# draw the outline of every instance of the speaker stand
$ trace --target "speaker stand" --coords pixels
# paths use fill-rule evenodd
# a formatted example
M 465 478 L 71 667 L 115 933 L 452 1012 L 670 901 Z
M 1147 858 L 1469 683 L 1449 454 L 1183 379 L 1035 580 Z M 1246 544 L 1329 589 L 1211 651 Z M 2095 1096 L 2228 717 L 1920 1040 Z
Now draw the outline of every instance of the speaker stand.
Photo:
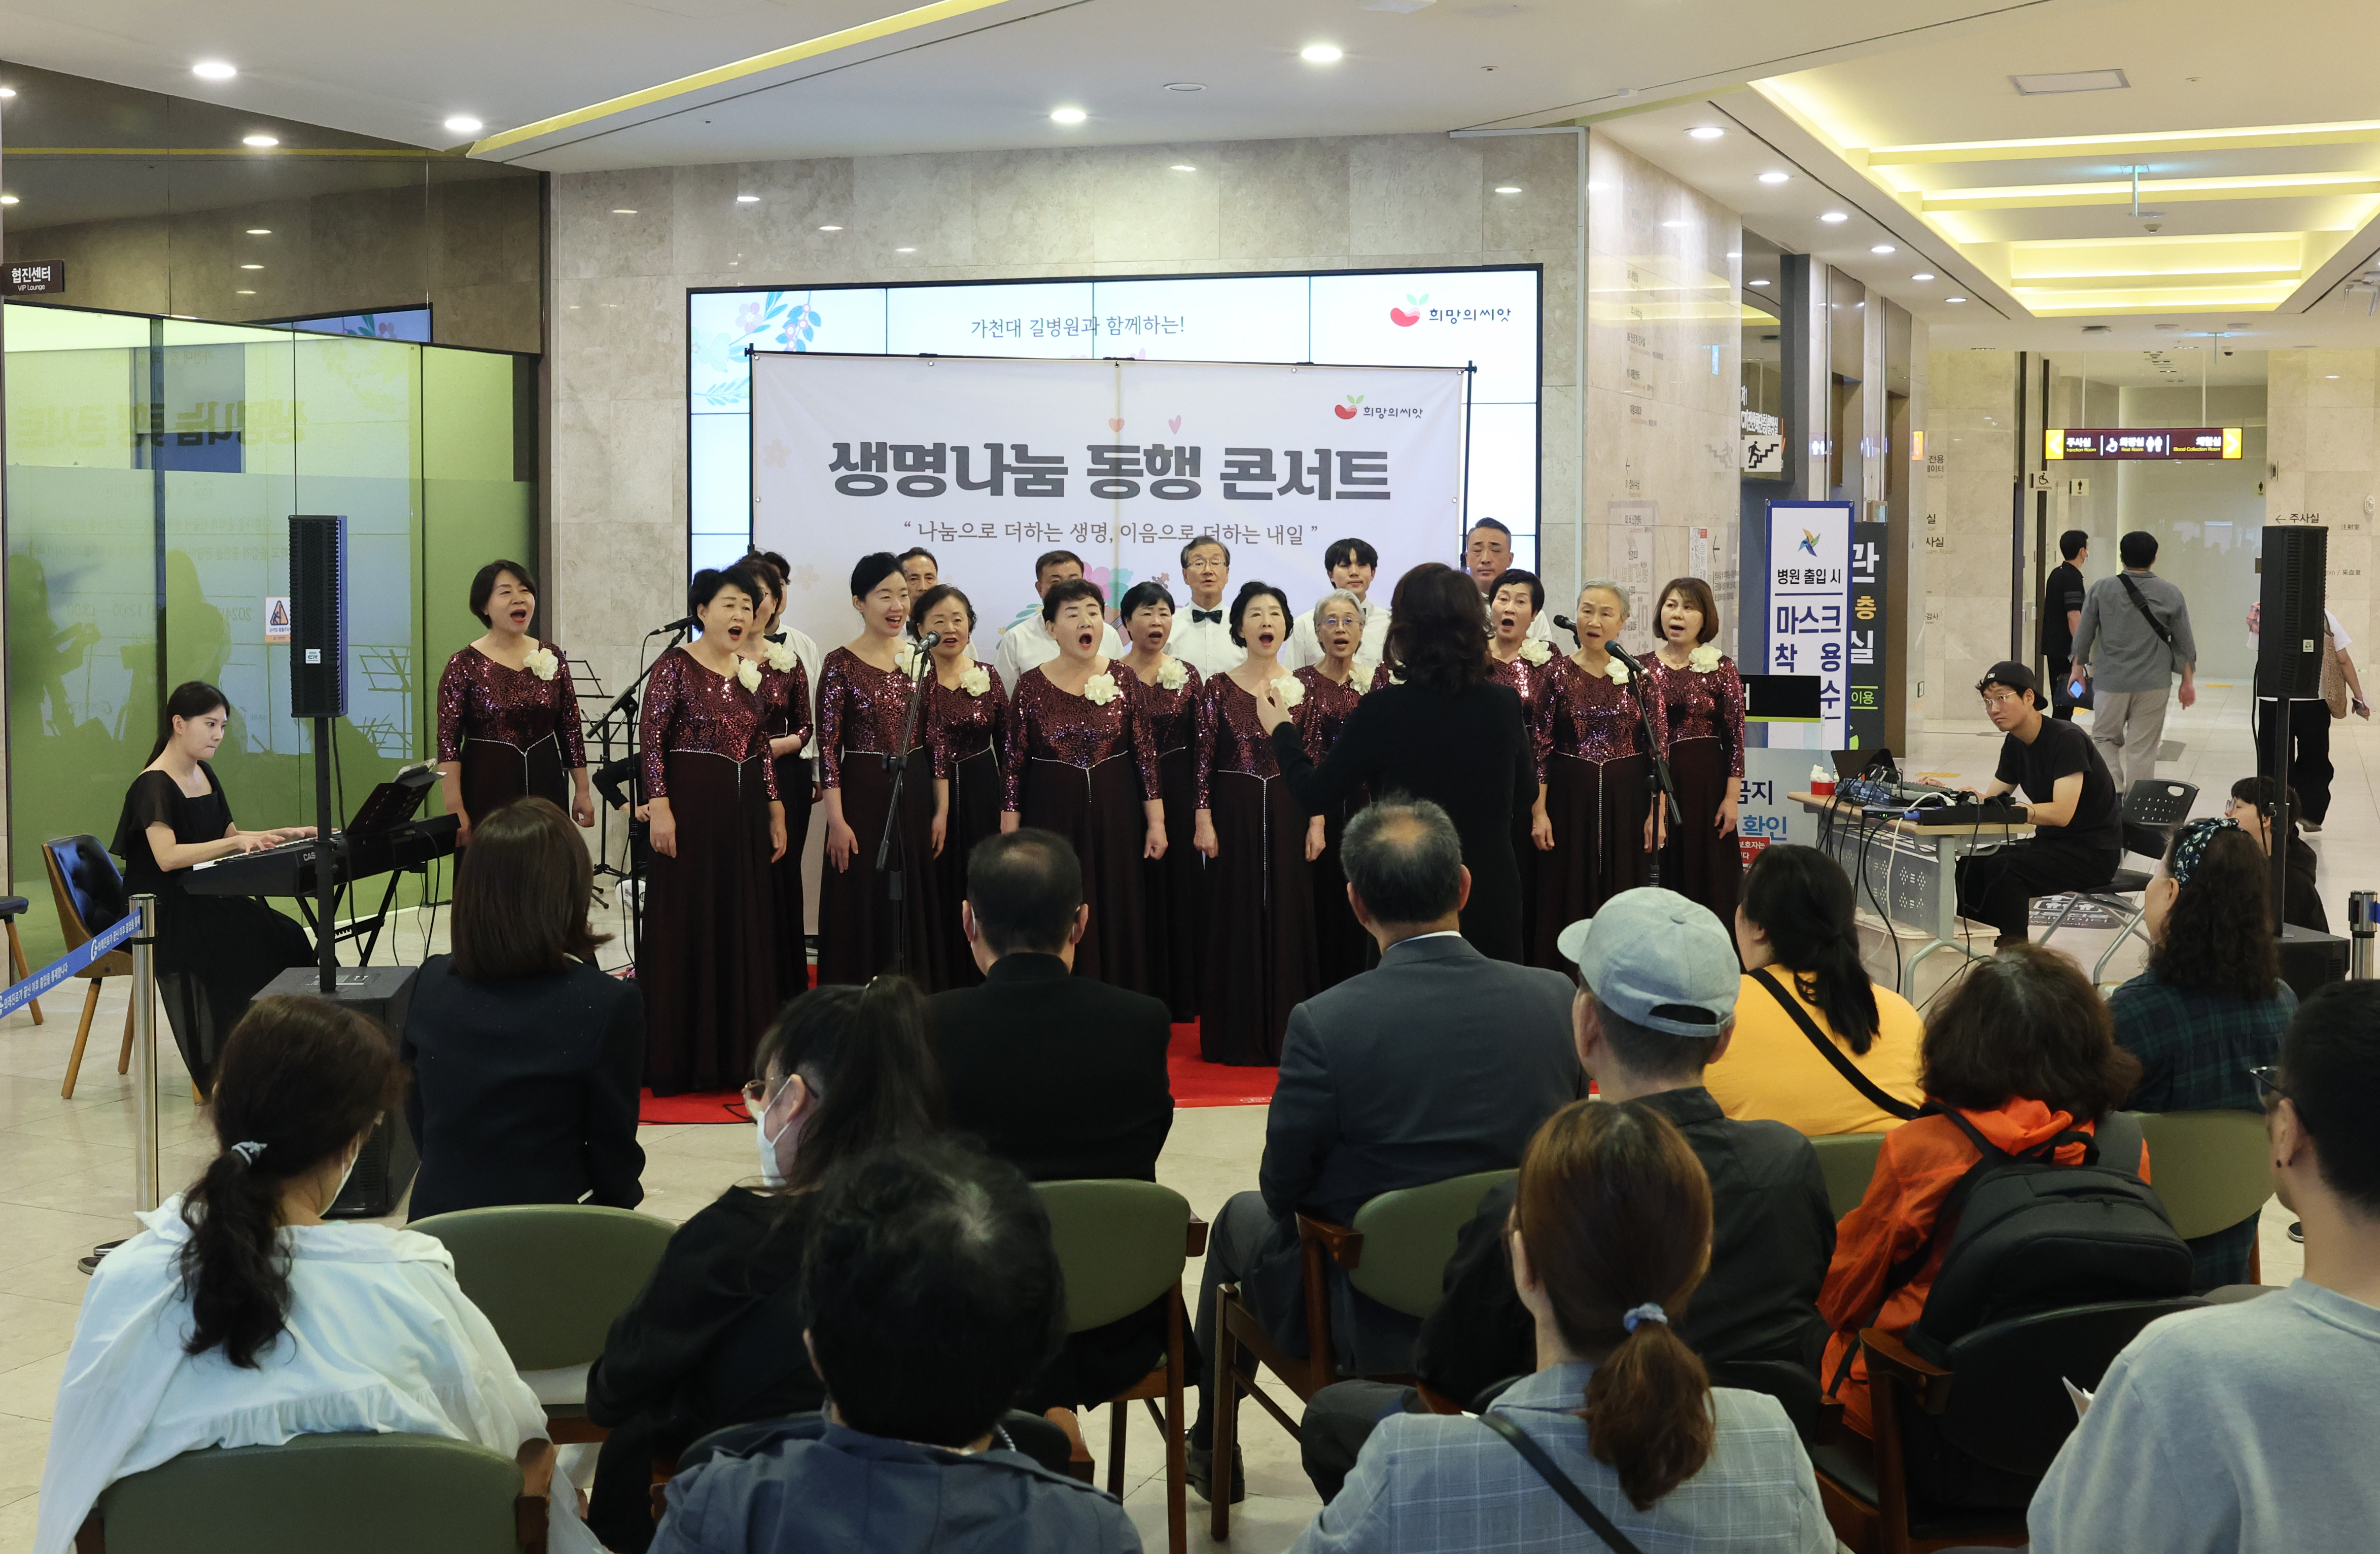
M 334 736 L 334 719 L 314 717 L 316 840 L 315 854 L 315 879 L 319 994 L 326 999 L 334 996 L 336 987 L 336 930 L 334 917 L 335 845 L 333 839 L 332 770 L 330 741 Z

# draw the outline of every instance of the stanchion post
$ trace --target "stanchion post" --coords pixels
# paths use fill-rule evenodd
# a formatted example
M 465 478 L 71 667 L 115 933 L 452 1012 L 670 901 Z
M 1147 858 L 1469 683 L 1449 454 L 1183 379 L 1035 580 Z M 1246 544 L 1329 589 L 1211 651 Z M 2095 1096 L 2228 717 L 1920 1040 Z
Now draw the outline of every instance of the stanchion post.
M 139 919 L 139 928 L 131 940 L 134 1051 L 132 1072 L 135 1126 L 135 1194 L 137 1209 L 145 1214 L 160 1203 L 157 1062 L 154 1012 L 156 1005 L 154 961 L 156 897 L 144 893 L 132 898 L 131 905 Z

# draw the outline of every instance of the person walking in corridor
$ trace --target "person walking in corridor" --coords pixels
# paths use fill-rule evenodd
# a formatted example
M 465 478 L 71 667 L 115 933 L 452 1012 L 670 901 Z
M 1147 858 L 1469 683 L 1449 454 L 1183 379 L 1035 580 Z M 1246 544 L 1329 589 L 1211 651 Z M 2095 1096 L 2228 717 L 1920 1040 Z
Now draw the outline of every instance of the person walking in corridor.
M 2154 535 L 2135 529 L 2119 540 L 2120 572 L 2090 587 L 2073 634 L 2072 663 L 2088 667 L 2094 692 L 2093 741 L 2097 744 L 2120 799 L 2133 781 L 2154 777 L 2174 672 L 2180 674 L 2179 704 L 2187 710 L 2196 700 L 2194 675 L 2196 651 L 2186 600 L 2179 588 L 2151 571 L 2159 548 Z

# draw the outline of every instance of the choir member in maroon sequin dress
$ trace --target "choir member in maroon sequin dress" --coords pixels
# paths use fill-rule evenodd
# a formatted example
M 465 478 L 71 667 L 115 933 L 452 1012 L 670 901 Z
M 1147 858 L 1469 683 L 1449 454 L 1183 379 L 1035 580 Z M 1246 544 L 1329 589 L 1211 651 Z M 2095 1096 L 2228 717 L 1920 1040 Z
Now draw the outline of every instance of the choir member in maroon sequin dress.
M 558 646 L 528 636 L 535 610 L 536 584 L 525 565 L 501 559 L 480 568 L 469 593 L 469 608 L 490 629 L 451 657 L 441 677 L 438 695 L 438 750 L 443 803 L 459 819 L 458 846 L 468 845 L 473 819 L 515 798 L 534 794 L 568 811 L 581 827 L 592 827 L 595 819 L 577 705 L 567 662 Z
M 776 1012 L 778 970 L 769 868 L 785 849 L 783 813 L 769 749 L 760 667 L 740 654 L 741 643 L 755 633 L 754 609 L 767 587 L 750 569 L 698 572 L 688 596 L 700 637 L 664 654 L 647 681 L 640 733 L 650 845 L 637 966 L 646 1008 L 646 1078 L 655 1095 L 730 1089 L 748 1078 L 757 1038 Z
M 1005 761 L 1006 802 L 1000 824 L 1003 833 L 1024 825 L 1051 831 L 1070 841 L 1081 864 L 1091 917 L 1075 953 L 1075 973 L 1155 996 L 1163 985 L 1148 959 L 1140 860 L 1161 860 L 1168 847 L 1153 729 L 1144 709 L 1145 687 L 1127 667 L 1099 651 L 1106 633 L 1103 595 L 1095 583 L 1077 578 L 1053 584 L 1042 600 L 1042 617 L 1060 656 L 1021 675 L 1011 709 Z
M 929 989 L 929 949 L 941 927 L 935 914 L 932 769 L 921 710 L 906 750 L 901 748 L 921 660 L 904 634 L 910 609 L 906 582 L 890 552 L 863 556 L 851 576 L 852 601 L 864 627 L 853 641 L 827 655 L 820 676 L 817 744 L 828 832 L 821 876 L 818 966 L 819 984 L 863 984 L 904 959 L 906 972 Z M 884 868 L 902 870 L 902 895 L 896 903 L 876 864 L 891 809 L 894 776 L 905 765 L 898 833 Z
M 914 630 L 940 634 L 941 640 L 932 650 L 923 714 L 933 777 L 934 811 L 931 827 L 937 911 L 925 986 L 937 989 L 971 986 L 983 981 L 961 923 L 968 856 L 978 843 L 997 832 L 1005 793 L 1002 767 L 1008 698 L 996 671 L 972 658 L 975 613 L 966 596 L 953 585 L 931 586 L 919 596 L 910 620 Z
M 1531 634 L 1545 601 L 1542 581 L 1528 570 L 1512 568 L 1499 575 L 1490 588 L 1488 609 L 1491 669 L 1495 681 L 1511 686 L 1522 699 L 1524 725 L 1536 729 L 1545 690 L 1553 674 L 1554 653 L 1550 643 Z M 1541 759 L 1538 763 L 1536 799 L 1527 813 L 1513 816 L 1513 845 L 1521 889 L 1524 942 L 1535 944 L 1539 856 L 1552 846 L 1551 827 L 1546 806 L 1545 776 Z
M 1320 767 L 1363 695 L 1380 680 L 1380 666 L 1360 658 L 1367 618 L 1363 601 L 1347 589 L 1334 589 L 1318 602 L 1305 625 L 1313 634 L 1320 661 L 1294 671 L 1305 695 L 1293 714 L 1308 760 Z M 1345 877 L 1339 861 L 1339 844 L 1348 820 L 1369 800 L 1368 790 L 1361 788 L 1331 802 L 1316 819 L 1324 827 L 1317 848 L 1309 832 L 1319 987 L 1328 988 L 1366 969 L 1372 942 L 1348 904 Z
M 1541 769 L 1553 846 L 1538 857 L 1537 912 L 1530 962 L 1556 969 L 1569 969 L 1555 942 L 1561 928 L 1592 916 L 1611 894 L 1646 883 L 1650 854 L 1646 832 L 1649 814 L 1645 781 L 1648 766 L 1635 699 L 1628 685 L 1610 676 L 1628 672 L 1604 650 L 1626 625 L 1630 603 L 1621 584 L 1599 578 L 1583 588 L 1574 615 L 1580 647 L 1571 657 L 1552 662 L 1533 735 Z M 1658 735 L 1663 724 L 1658 695 L 1650 698 Z
M 755 552 L 743 560 L 765 592 L 756 607 L 754 628 L 739 644 L 739 655 L 754 662 L 761 674 L 760 698 L 767 712 L 763 722 L 781 801 L 788 818 L 785 851 L 770 865 L 769 876 L 778 1002 L 808 989 L 801 847 L 807 836 L 809 779 L 803 753 L 811 734 L 812 719 L 807 671 L 795 649 L 773 637 L 784 607 L 783 580 L 765 558 Z M 799 812 L 798 829 L 792 818 Z
M 1163 585 L 1149 580 L 1128 589 L 1119 604 L 1120 627 L 1131 650 L 1123 661 L 1141 684 L 1144 708 L 1156 747 L 1168 839 L 1165 857 L 1143 862 L 1145 929 L 1150 975 L 1160 980 L 1155 993 L 1166 1002 L 1176 1024 L 1196 1020 L 1206 931 L 1206 858 L 1195 848 L 1197 708 L 1204 681 L 1196 666 L 1165 651 L 1172 629 L 1173 600 Z
M 1248 655 L 1238 667 L 1207 680 L 1200 699 L 1196 846 L 1210 858 L 1207 974 L 1200 1004 L 1201 1053 L 1207 1062 L 1248 1065 L 1278 1064 L 1291 1010 L 1321 989 L 1310 865 L 1320 850 L 1324 816 L 1306 817 L 1293 796 L 1258 714 L 1257 696 L 1270 681 L 1282 682 L 1276 692 L 1295 719 L 1305 686 L 1278 662 L 1290 631 L 1286 597 L 1268 583 L 1244 584 L 1230 610 L 1231 634 Z
M 1741 789 L 1744 768 L 1744 690 L 1735 664 L 1712 644 L 1719 625 L 1714 598 L 1705 579 L 1683 576 L 1665 584 L 1656 619 L 1659 640 L 1649 675 L 1661 691 L 1667 727 L 1667 757 L 1681 816 L 1678 832 L 1669 836 L 1661 855 L 1661 884 L 1705 906 L 1725 922 L 1731 922 L 1740 894 L 1742 863 L 1738 830 Z

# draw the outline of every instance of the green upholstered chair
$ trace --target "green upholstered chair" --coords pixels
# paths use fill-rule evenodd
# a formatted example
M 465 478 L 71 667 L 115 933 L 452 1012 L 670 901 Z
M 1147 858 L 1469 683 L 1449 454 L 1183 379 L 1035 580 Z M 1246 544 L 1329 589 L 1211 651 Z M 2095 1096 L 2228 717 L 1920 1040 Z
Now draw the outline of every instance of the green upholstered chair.
M 2163 1202 L 2178 1233 L 2187 1240 L 2224 1231 L 2258 1213 L 2274 1193 L 2265 1116 L 2257 1111 L 2213 1111 L 2139 1115 L 2149 1154 L 2153 1188 Z M 2249 1281 L 2261 1283 L 2261 1257 L 2252 1241 Z
M 1885 1135 L 1878 1132 L 1815 1136 L 1811 1140 L 1822 1166 L 1833 1215 L 1839 1221 L 1861 1202 L 1872 1179 Z

